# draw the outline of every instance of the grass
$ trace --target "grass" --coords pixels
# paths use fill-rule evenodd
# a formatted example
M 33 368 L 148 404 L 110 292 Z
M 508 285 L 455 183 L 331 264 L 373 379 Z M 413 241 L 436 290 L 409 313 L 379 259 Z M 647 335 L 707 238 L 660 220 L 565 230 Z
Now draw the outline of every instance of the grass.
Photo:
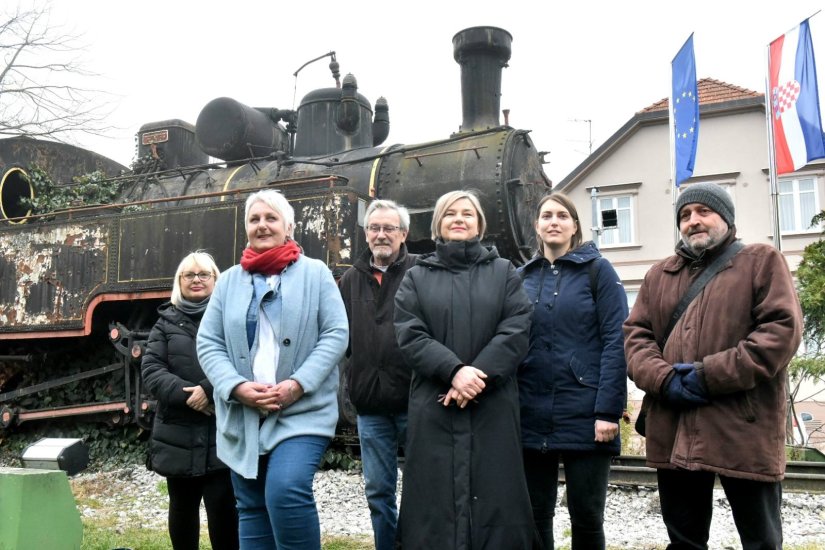
M 99 495 L 111 496 L 114 486 L 102 477 L 70 481 L 77 504 L 101 512 L 99 516 L 81 518 L 83 526 L 83 540 L 80 550 L 110 550 L 116 548 L 126 548 L 136 550 L 169 550 L 171 545 L 165 525 L 160 527 L 140 525 L 141 521 L 135 521 L 133 526 L 123 526 L 123 521 L 115 515 L 104 510 Z M 374 550 L 372 536 L 332 537 L 323 537 L 322 550 Z M 211 548 L 206 529 L 202 528 L 199 549 L 208 550 Z M 157 488 L 162 494 L 168 495 L 168 488 L 165 480 L 159 480 Z
M 83 541 L 80 550 L 110 550 L 116 548 L 129 548 L 135 550 L 168 550 L 172 548 L 166 529 L 134 528 L 118 529 L 115 525 L 113 520 L 93 520 L 83 519 Z M 371 537 L 367 536 L 360 537 L 323 537 L 322 544 L 322 550 L 374 550 Z M 199 546 L 200 550 L 207 550 L 211 548 L 208 537 L 204 529 L 202 533 Z

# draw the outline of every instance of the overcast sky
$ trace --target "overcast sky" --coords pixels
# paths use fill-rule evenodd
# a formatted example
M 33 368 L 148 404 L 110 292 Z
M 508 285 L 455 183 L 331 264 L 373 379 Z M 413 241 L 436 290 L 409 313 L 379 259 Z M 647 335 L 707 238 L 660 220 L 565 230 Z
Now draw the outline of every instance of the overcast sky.
M 669 95 L 670 62 L 690 33 L 694 32 L 698 78 L 710 77 L 764 93 L 766 44 L 821 8 L 821 0 L 765 3 L 751 0 L 698 0 L 693 2 L 641 1 L 613 2 L 489 1 L 347 2 L 322 0 L 284 1 L 215 0 L 150 2 L 99 0 L 53 1 L 51 21 L 83 34 L 85 67 L 101 75 L 93 85 L 112 93 L 109 123 L 121 129 L 106 139 L 79 137 L 80 144 L 128 166 L 134 155 L 134 135 L 143 123 L 178 117 L 194 124 L 202 107 L 215 97 L 228 96 L 255 107 L 293 108 L 313 88 L 334 86 L 325 61 L 305 68 L 296 83 L 292 73 L 305 62 L 334 49 L 343 74 L 354 73 L 360 90 L 373 104 L 380 95 L 389 101 L 391 128 L 387 143 L 409 144 L 445 138 L 461 124 L 459 67 L 452 58 L 452 36 L 470 26 L 491 25 L 507 29 L 513 36 L 512 57 L 503 75 L 502 108 L 510 108 L 510 125 L 531 130 L 537 149 L 550 151 L 546 172 L 557 183 L 588 155 L 589 128 L 595 150 L 637 111 Z M 810 20 L 823 90 L 825 81 L 825 13 Z

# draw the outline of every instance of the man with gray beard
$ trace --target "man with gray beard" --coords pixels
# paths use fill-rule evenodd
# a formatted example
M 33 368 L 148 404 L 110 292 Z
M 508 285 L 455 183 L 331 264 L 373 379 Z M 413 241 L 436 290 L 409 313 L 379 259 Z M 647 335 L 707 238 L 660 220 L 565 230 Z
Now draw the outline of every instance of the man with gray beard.
M 339 285 L 350 323 L 350 340 L 345 369 L 350 399 L 356 410 L 366 495 L 371 514 L 376 550 L 391 550 L 395 548 L 397 521 L 396 493 L 398 448 L 405 445 L 411 371 L 402 358 L 396 339 L 393 322 L 395 294 L 407 270 L 415 264 L 417 255 L 407 253 L 405 242 L 409 229 L 410 217 L 407 209 L 389 200 L 376 199 L 366 209 L 364 225 L 366 241 L 369 247 L 342 276 Z
M 781 487 L 785 466 L 786 368 L 801 340 L 802 318 L 792 277 L 782 254 L 770 245 L 758 244 L 743 246 L 736 239 L 734 203 L 725 189 L 713 183 L 695 183 L 682 190 L 676 204 L 676 220 L 682 238 L 675 255 L 654 265 L 647 273 L 634 306 L 624 326 L 628 375 L 645 392 L 647 465 L 657 469 L 662 515 L 670 540 L 669 549 L 707 549 L 713 504 L 713 487 L 717 474 L 728 499 L 744 550 L 782 548 Z M 680 301 L 694 281 L 720 256 L 719 270 L 688 305 L 675 325 L 669 326 Z M 731 246 L 742 249 L 732 255 L 725 254 Z

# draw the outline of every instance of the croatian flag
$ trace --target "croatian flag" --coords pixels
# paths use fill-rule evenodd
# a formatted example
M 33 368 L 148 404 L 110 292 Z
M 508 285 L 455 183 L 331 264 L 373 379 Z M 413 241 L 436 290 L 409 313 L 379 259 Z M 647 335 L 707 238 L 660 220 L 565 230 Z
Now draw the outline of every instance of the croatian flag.
M 808 20 L 804 20 L 800 25 L 771 43 L 769 49 L 769 84 L 777 174 L 793 172 L 816 159 L 825 157 L 825 141 L 823 137 L 818 95 L 815 61 Z

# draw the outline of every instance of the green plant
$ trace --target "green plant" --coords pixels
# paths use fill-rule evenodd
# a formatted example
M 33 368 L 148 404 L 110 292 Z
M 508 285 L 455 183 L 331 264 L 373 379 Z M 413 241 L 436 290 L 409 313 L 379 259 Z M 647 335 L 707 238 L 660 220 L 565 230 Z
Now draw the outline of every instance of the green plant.
M 163 495 L 168 497 L 168 485 L 166 479 L 163 479 L 158 482 L 157 487 L 159 493 Z
M 32 214 L 45 214 L 72 207 L 110 204 L 114 202 L 120 191 L 121 184 L 118 179 L 108 178 L 103 172 L 98 171 L 74 177 L 72 184 L 62 185 L 54 183 L 47 172 L 37 165 L 32 165 L 27 170 L 29 182 L 34 191 L 34 198 L 25 197 L 21 199 L 21 203 L 32 210 Z
M 334 440 L 325 453 L 320 466 L 321 469 L 334 469 L 351 470 L 360 466 L 360 461 L 356 458 L 348 447 L 337 446 Z

